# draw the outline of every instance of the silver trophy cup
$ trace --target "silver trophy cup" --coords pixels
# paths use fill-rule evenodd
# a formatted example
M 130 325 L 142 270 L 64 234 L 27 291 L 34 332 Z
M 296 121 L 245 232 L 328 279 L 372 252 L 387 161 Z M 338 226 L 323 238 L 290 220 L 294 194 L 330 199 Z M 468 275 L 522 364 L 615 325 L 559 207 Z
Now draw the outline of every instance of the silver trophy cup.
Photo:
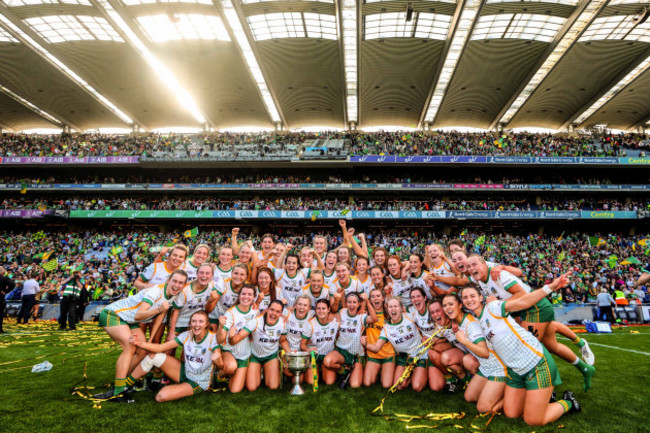
M 294 385 L 289 395 L 304 395 L 304 391 L 300 385 L 300 375 L 310 367 L 310 354 L 307 352 L 290 352 L 286 354 L 288 370 L 294 374 Z

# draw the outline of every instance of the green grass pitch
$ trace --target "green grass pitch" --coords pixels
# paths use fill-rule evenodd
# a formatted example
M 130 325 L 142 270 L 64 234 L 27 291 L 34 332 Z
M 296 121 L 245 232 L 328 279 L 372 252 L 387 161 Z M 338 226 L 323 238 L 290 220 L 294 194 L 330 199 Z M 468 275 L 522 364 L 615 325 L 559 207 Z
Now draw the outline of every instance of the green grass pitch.
M 93 403 L 70 394 L 71 388 L 82 379 L 84 366 L 87 362 L 87 385 L 97 387 L 93 392 L 104 391 L 104 385 L 112 381 L 118 348 L 95 324 L 84 324 L 75 332 L 59 332 L 54 322 L 40 323 L 27 326 L 6 325 L 9 334 L 0 334 L 0 432 L 84 432 L 221 432 L 405 432 L 408 424 L 369 415 L 386 392 L 378 386 L 342 391 L 335 386 L 321 386 L 317 394 L 310 391 L 304 397 L 289 397 L 289 382 L 279 392 L 265 389 L 233 395 L 226 392 L 207 393 L 180 401 L 160 404 L 155 402 L 152 392 L 135 393 L 136 404 L 127 405 L 105 402 L 100 409 L 93 409 Z M 556 391 L 573 390 L 583 407 L 583 413 L 563 416 L 558 422 L 541 428 L 532 428 L 517 420 L 496 416 L 485 431 L 496 432 L 650 432 L 648 417 L 650 413 L 650 327 L 629 327 L 615 330 L 611 335 L 579 334 L 587 338 L 596 356 L 596 373 L 592 391 L 582 393 L 582 377 L 574 367 L 556 359 L 563 381 Z M 487 419 L 475 419 L 475 406 L 464 402 L 461 393 L 450 395 L 426 391 L 418 394 L 409 390 L 395 393 L 386 400 L 385 411 L 415 415 L 434 413 L 466 412 L 465 419 L 446 421 L 414 420 L 410 425 L 437 425 L 440 432 L 479 431 L 471 426 L 484 426 Z M 31 366 L 46 360 L 55 365 L 50 372 L 31 373 Z M 408 431 L 428 431 L 428 429 L 408 429 Z

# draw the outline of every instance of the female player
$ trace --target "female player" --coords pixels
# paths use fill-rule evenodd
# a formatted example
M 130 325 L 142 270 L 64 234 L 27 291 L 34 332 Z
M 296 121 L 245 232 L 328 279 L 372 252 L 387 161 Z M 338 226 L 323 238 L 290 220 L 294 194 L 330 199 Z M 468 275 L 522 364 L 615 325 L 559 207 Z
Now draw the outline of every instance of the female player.
M 361 343 L 368 351 L 377 353 L 387 341 L 393 346 L 397 355 L 397 361 L 393 380 L 393 384 L 397 383 L 408 363 L 412 362 L 417 355 L 422 341 L 422 336 L 416 324 L 408 314 L 404 313 L 400 298 L 390 297 L 387 302 L 389 320 L 385 323 L 378 340 L 373 344 L 368 344 L 368 336 L 361 336 Z M 411 385 L 416 392 L 422 391 L 426 385 L 427 377 L 426 365 L 427 357 L 426 351 L 418 361 L 411 377 L 401 383 L 397 389 L 403 389 Z
M 371 266 L 381 266 L 386 272 L 387 268 L 387 259 L 389 255 L 387 250 L 383 247 L 378 247 L 373 249 L 372 254 L 372 261 Z
M 220 281 L 215 286 L 206 305 L 206 310 L 209 314 L 211 329 L 215 333 L 219 317 L 223 316 L 228 309 L 235 305 L 241 289 L 248 277 L 248 268 L 243 264 L 239 264 L 232 267 L 232 278 Z
M 176 309 L 173 310 L 170 317 L 170 330 L 168 334 L 167 341 L 172 341 L 178 335 L 187 330 L 190 323 L 190 318 L 194 312 L 205 309 L 205 306 L 214 287 L 212 279 L 214 270 L 210 264 L 204 263 L 197 268 L 196 273 L 196 279 L 185 286 L 183 293 L 185 299 L 184 304 L 180 310 Z
M 240 290 L 238 299 L 236 304 L 227 311 L 225 315 L 219 318 L 219 329 L 217 333 L 217 341 L 222 345 L 224 366 L 223 371 L 223 375 L 230 376 L 229 388 L 232 393 L 237 393 L 243 390 L 245 383 L 251 350 L 250 340 L 247 337 L 233 344 L 230 343 L 230 338 L 235 336 L 238 332 L 242 330 L 247 323 L 257 315 L 258 311 L 252 308 L 252 304 L 256 296 L 256 291 L 255 287 L 249 284 L 244 284 Z
M 395 364 L 395 352 L 392 345 L 385 345 L 377 352 L 367 352 L 367 361 L 364 370 L 363 386 L 371 386 L 376 382 L 379 372 L 381 377 L 381 383 L 384 388 L 388 388 L 392 386 L 394 380 Z M 377 322 L 367 325 L 366 333 L 368 345 L 376 343 L 385 324 L 386 317 L 385 310 L 385 294 L 383 289 L 377 288 L 372 288 L 369 299 L 377 317 Z M 380 266 L 372 269 L 381 270 Z
M 316 302 L 315 317 L 311 318 L 303 334 L 300 349 L 309 352 L 313 350 L 316 352 L 316 362 L 320 369 L 320 373 L 324 383 L 331 386 L 336 381 L 336 371 L 328 369 L 323 365 L 323 361 L 327 355 L 334 351 L 336 338 L 339 328 L 339 322 L 335 320 L 334 316 L 330 316 L 330 307 L 328 301 L 321 299 Z M 313 375 L 307 372 L 305 381 L 309 384 L 313 384 Z
M 307 296 L 310 300 L 311 308 L 315 310 L 316 302 L 320 299 L 324 299 L 331 303 L 330 301 L 332 297 L 328 287 L 324 285 L 324 279 L 323 275 L 321 271 L 313 271 L 310 278 L 309 283 L 302 288 L 302 296 Z
M 141 340 L 145 339 L 144 333 L 140 328 L 139 323 L 149 323 L 156 316 L 154 328 L 160 325 L 169 308 L 181 308 L 182 304 L 175 303 L 187 280 L 187 272 L 177 269 L 170 274 L 166 283 L 154 286 L 139 292 L 132 296 L 113 303 L 107 306 L 99 313 L 99 324 L 113 340 L 122 346 L 122 352 L 117 360 L 114 389 L 102 394 L 97 395 L 96 398 L 107 398 L 121 394 L 126 388 L 126 378 L 136 355 L 136 347 L 129 344 L 129 340 L 132 335 L 137 335 Z M 132 366 L 137 365 L 144 354 L 142 350 Z M 129 402 L 128 398 L 123 396 L 115 400 Z
M 215 284 L 225 280 L 231 278 L 231 275 L 233 266 L 232 262 L 233 256 L 233 249 L 229 246 L 222 246 L 218 251 L 218 262 L 215 266 L 214 279 Z
M 565 392 L 562 400 L 553 403 L 549 403 L 555 385 L 560 384 L 561 380 L 553 359 L 546 349 L 532 334 L 521 327 L 509 314 L 514 311 L 525 310 L 554 291 L 566 286 L 569 275 L 563 275 L 548 286 L 534 291 L 519 298 L 512 298 L 505 301 L 496 300 L 483 305 L 483 296 L 475 287 L 468 287 L 462 290 L 462 304 L 476 316 L 486 340 L 475 343 L 469 340 L 461 329 L 457 334 L 458 340 L 474 353 L 483 358 L 489 358 L 488 341 L 496 354 L 507 367 L 507 376 L 504 397 L 504 412 L 507 417 L 516 418 L 523 416 L 524 420 L 528 425 L 541 426 L 557 420 L 565 413 L 580 411 L 580 406 L 570 391 Z
M 486 343 L 489 350 L 489 358 L 476 357 L 479 363 L 479 367 L 469 383 L 465 391 L 465 400 L 469 402 L 477 402 L 477 408 L 479 412 L 501 411 L 503 407 L 503 397 L 506 379 L 506 370 L 502 362 L 494 352 L 491 345 Z M 456 294 L 449 293 L 443 297 L 443 306 L 445 314 L 458 325 L 458 329 L 462 330 L 467 339 L 476 344 L 481 341 L 486 341 L 478 322 L 472 315 L 466 314 L 462 311 L 462 302 Z
M 392 296 L 392 284 L 388 283 L 385 272 L 383 267 L 379 266 L 374 266 L 370 268 L 370 276 L 372 284 L 369 290 L 379 289 L 383 293 L 384 297 Z
M 221 346 L 217 344 L 216 335 L 208 330 L 209 319 L 207 313 L 201 309 L 191 314 L 189 330 L 183 332 L 172 340 L 162 344 L 148 343 L 140 339 L 139 334 L 134 334 L 128 341 L 134 346 L 152 353 L 145 357 L 139 365 L 127 379 L 126 382 L 129 386 L 145 375 L 155 367 L 160 368 L 168 378 L 177 384 L 165 386 L 156 394 L 156 402 L 162 402 L 176 400 L 208 390 L 210 383 L 214 365 L 222 368 L 223 362 L 220 352 Z M 179 346 L 183 347 L 183 361 L 162 353 L 174 349 Z
M 433 244 L 428 247 L 429 273 L 437 277 L 454 277 L 455 275 L 451 268 L 451 266 L 447 261 L 442 246 L 438 244 Z M 434 288 L 437 295 L 444 295 L 450 290 L 451 285 L 438 280 Z
M 280 347 L 286 352 L 290 350 L 286 334 L 286 326 L 282 316 L 284 305 L 280 300 L 273 300 L 264 313 L 250 320 L 236 335 L 229 337 L 229 344 L 236 346 L 239 342 L 252 336 L 250 361 L 246 377 L 246 389 L 253 392 L 260 386 L 263 367 L 265 385 L 270 389 L 277 389 L 280 385 L 280 380 L 278 352 Z
M 407 309 L 408 314 L 411 316 L 417 325 L 422 335 L 422 341 L 429 339 L 436 328 L 435 323 L 429 313 L 426 295 L 422 288 L 416 287 L 410 291 L 410 294 L 412 306 Z M 435 391 L 443 391 L 446 382 L 444 371 L 442 371 L 435 365 L 429 362 L 427 368 L 428 383 L 430 388 Z
M 338 337 L 335 344 L 335 350 L 327 355 L 324 359 L 323 366 L 332 371 L 337 371 L 342 367 L 346 369 L 346 374 L 342 381 L 342 387 L 348 384 L 353 388 L 357 388 L 361 386 L 363 378 L 363 367 L 361 363 L 361 358 L 364 353 L 363 349 L 360 344 L 360 340 L 363 328 L 377 321 L 377 316 L 365 293 L 361 295 L 351 292 L 346 295 L 346 308 L 343 308 L 338 314 L 339 330 Z M 364 314 L 360 312 L 361 302 L 365 303 L 368 314 Z
M 402 263 L 399 257 L 394 254 L 387 259 L 387 264 L 389 275 L 388 280 L 392 287 L 392 296 L 396 296 L 400 298 L 402 305 L 407 308 L 411 306 L 410 291 L 410 283 L 407 276 L 402 274 Z
M 338 261 L 338 257 L 336 251 L 329 251 L 326 255 L 323 273 L 325 283 L 327 286 L 331 286 L 333 282 L 337 277 L 335 271 L 335 267 Z
M 159 262 L 155 261 L 142 272 L 134 282 L 135 287 L 140 290 L 159 284 L 163 284 L 172 272 L 179 269 L 183 266 L 188 255 L 188 250 L 186 246 L 181 244 L 176 244 L 171 250 L 167 259 L 163 262 Z M 167 253 L 168 248 L 164 247 L 156 260 L 161 260 L 163 255 Z
M 198 244 L 195 248 L 193 253 L 191 257 L 185 261 L 184 265 L 181 266 L 181 269 L 184 269 L 188 274 L 188 282 L 193 280 L 197 278 L 197 272 L 200 266 L 206 262 L 210 258 L 211 250 L 209 246 L 205 244 Z
M 369 260 L 365 257 L 357 257 L 355 264 L 355 275 L 359 283 L 360 289 L 369 296 L 370 288 L 372 284 L 372 281 L 368 272 L 369 270 Z
M 257 278 L 258 296 L 255 302 L 260 313 L 264 311 L 271 303 L 277 299 L 277 292 L 275 276 L 273 271 L 269 267 L 260 268 L 257 274 Z

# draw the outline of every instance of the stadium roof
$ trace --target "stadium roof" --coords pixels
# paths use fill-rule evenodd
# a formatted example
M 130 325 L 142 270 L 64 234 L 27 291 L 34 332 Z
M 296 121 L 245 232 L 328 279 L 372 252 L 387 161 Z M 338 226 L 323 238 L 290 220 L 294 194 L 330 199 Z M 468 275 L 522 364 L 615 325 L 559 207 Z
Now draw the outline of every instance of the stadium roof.
M 443 0 L 439 1 L 319 0 L 0 0 L 0 128 L 15 130 L 66 126 L 74 130 L 136 127 L 146 131 L 170 125 L 219 129 L 244 126 L 296 128 L 397 125 L 408 127 L 534 127 L 558 129 L 605 124 L 614 129 L 632 129 L 650 122 L 650 19 L 641 24 L 633 19 L 650 6 L 649 0 Z

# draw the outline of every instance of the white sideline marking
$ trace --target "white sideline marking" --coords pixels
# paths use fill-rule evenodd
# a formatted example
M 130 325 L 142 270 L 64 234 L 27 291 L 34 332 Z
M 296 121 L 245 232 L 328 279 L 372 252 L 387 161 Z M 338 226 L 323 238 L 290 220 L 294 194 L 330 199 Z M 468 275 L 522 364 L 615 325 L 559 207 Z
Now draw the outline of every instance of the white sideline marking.
M 617 347 L 618 346 L 613 346 L 597 343 L 589 342 L 590 347 L 591 346 L 598 346 L 613 349 L 640 354 L 648 356 L 650 356 L 650 353 L 635 350 Z

